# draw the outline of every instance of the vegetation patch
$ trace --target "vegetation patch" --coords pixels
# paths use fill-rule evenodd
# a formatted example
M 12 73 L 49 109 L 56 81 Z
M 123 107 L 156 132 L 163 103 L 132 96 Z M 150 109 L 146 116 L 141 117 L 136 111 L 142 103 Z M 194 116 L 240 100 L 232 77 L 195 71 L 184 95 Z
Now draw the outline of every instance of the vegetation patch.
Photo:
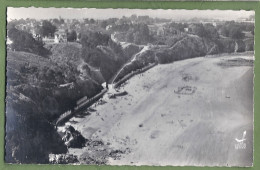
M 224 68 L 233 67 L 247 66 L 252 67 L 254 65 L 254 61 L 252 60 L 245 59 L 241 58 L 235 58 L 237 59 L 232 59 L 224 60 L 221 62 L 220 62 L 216 64 Z

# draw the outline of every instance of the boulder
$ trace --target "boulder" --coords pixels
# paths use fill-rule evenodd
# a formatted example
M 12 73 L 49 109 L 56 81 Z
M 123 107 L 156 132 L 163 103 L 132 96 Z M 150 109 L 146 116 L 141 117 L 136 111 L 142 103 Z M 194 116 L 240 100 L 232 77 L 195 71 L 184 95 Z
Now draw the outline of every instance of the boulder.
M 77 163 L 79 162 L 77 156 L 70 154 L 50 154 L 49 157 L 49 163 L 56 164 L 70 164 Z
M 80 148 L 84 147 L 86 143 L 88 140 L 83 137 L 80 133 L 80 132 L 76 130 L 71 126 L 68 126 L 64 129 L 66 129 L 65 134 L 62 139 L 65 143 L 65 145 L 69 148 Z

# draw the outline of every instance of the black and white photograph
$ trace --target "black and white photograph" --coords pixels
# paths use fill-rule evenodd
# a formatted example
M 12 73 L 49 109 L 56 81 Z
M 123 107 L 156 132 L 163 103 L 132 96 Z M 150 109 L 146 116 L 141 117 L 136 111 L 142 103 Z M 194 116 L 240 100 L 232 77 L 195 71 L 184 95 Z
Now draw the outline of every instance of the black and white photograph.
M 14 164 L 128 165 L 133 166 L 188 166 L 249 167 L 253 166 L 254 92 L 254 45 L 255 11 L 234 10 L 135 9 L 63 8 L 7 7 L 6 66 L 5 129 L 5 163 Z

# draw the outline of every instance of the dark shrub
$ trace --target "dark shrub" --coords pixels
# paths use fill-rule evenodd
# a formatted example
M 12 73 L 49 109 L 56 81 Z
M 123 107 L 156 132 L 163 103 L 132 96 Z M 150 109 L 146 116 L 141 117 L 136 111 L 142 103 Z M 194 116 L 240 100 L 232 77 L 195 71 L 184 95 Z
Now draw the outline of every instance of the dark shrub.
M 44 49 L 43 44 L 41 41 L 37 41 L 33 38 L 31 34 L 27 32 L 19 30 L 15 28 L 10 28 L 12 29 L 8 30 L 8 36 L 13 42 L 11 45 L 11 49 L 17 51 L 23 51 L 32 53 L 37 54 L 43 56 L 45 56 L 49 54 L 49 52 L 45 47 Z

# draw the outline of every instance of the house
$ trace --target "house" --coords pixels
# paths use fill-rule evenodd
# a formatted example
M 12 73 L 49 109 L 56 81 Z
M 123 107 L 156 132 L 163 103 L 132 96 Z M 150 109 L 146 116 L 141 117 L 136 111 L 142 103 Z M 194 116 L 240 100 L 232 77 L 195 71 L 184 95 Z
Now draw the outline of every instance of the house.
M 159 27 L 157 31 L 157 36 L 164 36 L 165 34 L 165 29 L 163 27 Z
M 112 25 L 107 25 L 106 28 L 106 30 L 111 30 L 112 29 Z
M 61 29 L 57 31 L 54 33 L 54 43 L 58 43 L 67 42 L 67 34 L 65 30 Z
M 15 28 L 19 30 L 25 31 L 27 28 L 25 24 L 18 24 L 20 25 L 16 25 Z
M 151 34 L 152 35 L 156 35 L 157 34 L 158 26 L 156 25 L 148 25 L 150 35 Z
M 42 41 L 42 37 L 39 32 L 39 31 L 35 29 L 31 29 L 31 32 L 30 32 L 35 40 L 40 41 Z
M 77 37 L 76 41 L 79 42 L 80 40 L 81 33 L 77 32 Z
M 45 44 L 50 44 L 55 43 L 55 39 L 52 37 L 43 37 L 42 40 Z
M 198 27 L 198 25 L 196 24 L 190 24 L 188 27 L 188 32 L 190 33 L 194 33 L 194 32 Z
M 216 24 L 218 23 L 214 22 L 211 24 L 215 27 L 218 25 Z
M 42 38 L 40 34 L 33 34 L 33 38 L 37 41 L 42 41 Z
M 10 39 L 7 35 L 6 44 L 6 48 L 9 52 L 11 50 L 11 46 L 13 42 L 14 41 L 10 40 Z
M 184 32 L 189 32 L 190 31 L 188 27 L 186 27 L 185 29 L 184 27 Z
M 165 33 L 165 35 L 170 36 L 176 35 L 180 35 L 181 33 L 181 31 L 173 27 L 169 27 L 164 29 Z
M 6 43 L 7 45 L 11 45 L 13 42 L 7 35 Z

